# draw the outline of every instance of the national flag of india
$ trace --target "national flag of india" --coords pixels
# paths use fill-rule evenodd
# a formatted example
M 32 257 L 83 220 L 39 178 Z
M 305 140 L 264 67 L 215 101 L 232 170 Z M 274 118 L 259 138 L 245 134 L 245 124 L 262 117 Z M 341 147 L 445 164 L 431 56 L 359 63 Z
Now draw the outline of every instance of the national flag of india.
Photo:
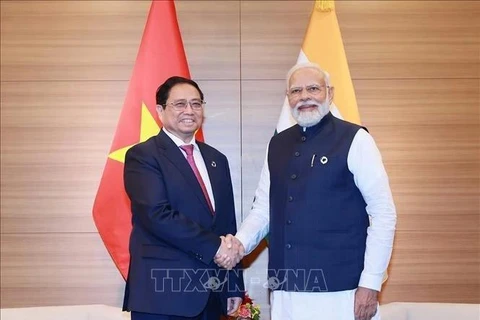
M 331 85 L 335 87 L 336 94 L 331 109 L 333 114 L 338 117 L 353 123 L 360 124 L 360 119 L 355 95 L 340 31 L 334 7 L 334 0 L 316 0 L 300 53 L 297 62 L 298 63 L 312 62 L 317 64 L 325 71 L 329 73 L 331 81 Z M 295 124 L 295 120 L 292 118 L 287 98 L 286 97 L 276 129 L 279 133 Z

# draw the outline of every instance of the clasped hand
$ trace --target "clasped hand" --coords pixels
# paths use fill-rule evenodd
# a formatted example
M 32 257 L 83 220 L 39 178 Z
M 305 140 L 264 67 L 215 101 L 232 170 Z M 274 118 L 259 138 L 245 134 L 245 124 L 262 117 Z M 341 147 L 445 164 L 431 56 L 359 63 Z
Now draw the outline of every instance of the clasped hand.
M 230 234 L 220 237 L 222 241 L 219 250 L 215 256 L 214 261 L 218 266 L 229 270 L 236 266 L 245 255 L 245 249 L 242 244 L 237 238 Z

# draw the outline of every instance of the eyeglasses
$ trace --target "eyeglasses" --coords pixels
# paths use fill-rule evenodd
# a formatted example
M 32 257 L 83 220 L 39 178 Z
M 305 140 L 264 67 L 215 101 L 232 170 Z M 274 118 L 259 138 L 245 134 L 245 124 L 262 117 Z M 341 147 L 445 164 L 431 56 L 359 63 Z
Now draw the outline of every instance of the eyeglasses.
M 318 95 L 325 92 L 330 86 L 323 85 L 319 85 L 313 84 L 315 85 L 310 85 L 303 87 L 293 87 L 288 90 L 287 95 L 294 98 L 300 97 L 303 93 L 304 88 L 305 89 L 309 95 L 314 95 L 312 96 Z
M 198 99 L 193 99 L 189 101 L 185 99 L 180 99 L 182 100 L 178 100 L 171 102 L 165 104 L 165 108 L 168 105 L 172 107 L 175 111 L 181 111 L 185 110 L 188 104 L 189 104 L 192 109 L 192 110 L 197 111 L 201 110 L 206 103 L 206 101 Z

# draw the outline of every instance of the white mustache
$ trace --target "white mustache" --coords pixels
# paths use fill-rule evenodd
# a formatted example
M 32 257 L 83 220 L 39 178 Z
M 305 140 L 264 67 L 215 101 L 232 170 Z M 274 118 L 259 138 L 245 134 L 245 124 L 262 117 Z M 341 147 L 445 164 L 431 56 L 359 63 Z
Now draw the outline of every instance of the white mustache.
M 318 109 L 321 105 L 319 103 L 313 100 L 308 100 L 306 101 L 302 101 L 298 102 L 295 106 L 295 109 L 297 109 L 303 106 L 312 105 L 316 106 Z

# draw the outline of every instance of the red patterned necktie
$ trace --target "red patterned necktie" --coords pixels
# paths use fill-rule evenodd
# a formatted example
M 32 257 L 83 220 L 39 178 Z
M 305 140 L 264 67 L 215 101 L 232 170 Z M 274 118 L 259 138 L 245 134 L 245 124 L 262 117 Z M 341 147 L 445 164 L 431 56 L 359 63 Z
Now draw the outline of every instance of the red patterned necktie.
M 187 145 L 183 145 L 179 147 L 186 152 L 187 156 L 187 160 L 193 171 L 200 185 L 207 202 L 208 205 L 213 215 L 215 214 L 205 185 L 198 169 L 195 163 L 193 155 L 193 150 L 194 146 L 191 144 Z

